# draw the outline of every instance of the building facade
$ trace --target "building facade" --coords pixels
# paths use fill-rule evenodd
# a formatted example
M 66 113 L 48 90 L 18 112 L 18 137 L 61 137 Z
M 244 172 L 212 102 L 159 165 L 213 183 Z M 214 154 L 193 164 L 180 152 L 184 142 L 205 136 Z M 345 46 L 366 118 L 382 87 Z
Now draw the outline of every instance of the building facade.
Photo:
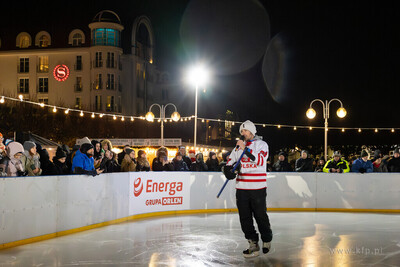
M 107 10 L 98 13 L 88 26 L 74 29 L 64 35 L 64 44 L 54 46 L 52 40 L 52 34 L 45 30 L 41 30 L 36 33 L 28 32 L 18 32 L 15 37 L 12 33 L 0 37 L 0 95 L 15 97 L 22 94 L 25 99 L 52 105 L 104 113 L 116 113 L 126 115 L 142 116 L 146 113 L 148 106 L 155 102 L 162 102 L 167 101 L 165 91 L 168 74 L 156 69 L 154 56 L 155 38 L 150 20 L 145 16 L 140 16 L 134 20 L 132 27 L 130 51 L 125 54 L 121 45 L 124 28 L 118 15 L 114 12 Z

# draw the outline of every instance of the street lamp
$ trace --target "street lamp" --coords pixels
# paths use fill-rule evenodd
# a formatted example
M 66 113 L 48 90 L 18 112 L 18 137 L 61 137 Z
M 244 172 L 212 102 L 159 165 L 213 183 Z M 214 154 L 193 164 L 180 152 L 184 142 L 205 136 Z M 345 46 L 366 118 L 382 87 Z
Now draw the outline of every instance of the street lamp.
M 329 100 L 325 100 L 325 102 L 319 99 L 314 99 L 310 104 L 310 106 L 306 113 L 306 115 L 309 119 L 313 119 L 316 115 L 316 111 L 312 108 L 312 104 L 318 100 L 321 104 L 322 102 L 323 110 L 323 116 L 325 121 L 324 126 L 325 124 L 325 131 L 324 129 L 325 134 L 324 151 L 325 162 L 326 160 L 327 162 L 327 143 L 328 127 L 329 111 L 329 107 L 332 101 L 338 101 L 341 105 L 339 109 L 338 109 L 336 113 L 339 118 L 344 118 L 347 114 L 347 112 L 342 103 L 339 99 L 334 98 L 334 99 Z
M 187 80 L 189 83 L 195 86 L 195 106 L 194 137 L 194 147 L 196 150 L 197 142 L 197 116 L 198 88 L 199 86 L 204 85 L 208 82 L 209 77 L 209 73 L 208 72 L 203 66 L 199 65 L 191 68 L 188 73 Z
M 164 144 L 164 136 L 163 132 L 165 116 L 167 106 L 173 106 L 175 110 L 172 114 L 171 117 L 172 120 L 176 122 L 177 121 L 180 119 L 180 115 L 177 111 L 177 109 L 175 105 L 171 103 L 169 103 L 165 105 L 160 105 L 156 103 L 155 103 L 150 106 L 149 111 L 145 116 L 145 119 L 150 122 L 153 122 L 155 118 L 155 116 L 151 111 L 152 107 L 154 106 L 158 106 L 160 110 L 160 116 L 159 120 L 161 121 L 161 146 L 165 145 Z

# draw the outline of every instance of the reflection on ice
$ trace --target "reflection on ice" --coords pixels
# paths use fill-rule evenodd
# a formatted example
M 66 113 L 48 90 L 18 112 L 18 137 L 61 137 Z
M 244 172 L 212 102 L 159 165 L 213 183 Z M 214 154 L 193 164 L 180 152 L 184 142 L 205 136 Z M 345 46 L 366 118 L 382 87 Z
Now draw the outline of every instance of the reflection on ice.
M 266 255 L 251 259 L 244 259 L 241 252 L 247 245 L 240 227 L 237 213 L 185 216 L 177 217 L 172 216 L 124 223 L 18 247 L 0 251 L 0 266 L 147 266 L 307 266 L 354 266 L 374 264 L 389 266 L 396 266 L 400 262 L 399 215 L 373 214 L 294 212 L 289 213 L 278 212 L 269 214 L 274 234 L 271 251 Z

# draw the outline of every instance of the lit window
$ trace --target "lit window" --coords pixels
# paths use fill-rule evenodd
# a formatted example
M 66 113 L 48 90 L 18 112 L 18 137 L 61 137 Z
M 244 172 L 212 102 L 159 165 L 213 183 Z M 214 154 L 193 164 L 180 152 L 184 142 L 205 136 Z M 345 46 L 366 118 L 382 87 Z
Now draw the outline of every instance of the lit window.
M 93 45 L 116 46 L 120 46 L 120 33 L 118 30 L 112 29 L 100 28 L 98 29 L 94 29 L 93 32 Z
M 48 72 L 49 68 L 49 60 L 48 56 L 39 56 L 38 59 L 38 72 Z
M 29 45 L 30 41 L 28 36 L 22 36 L 20 40 L 20 48 L 25 48 L 29 47 L 30 43 Z
M 102 109 L 102 99 L 101 95 L 96 95 L 95 98 L 95 110 L 97 111 L 101 111 Z
M 107 96 L 107 100 L 106 111 L 111 112 L 115 111 L 114 110 L 114 96 Z
M 48 36 L 44 35 L 42 35 L 39 39 L 39 47 L 48 47 L 49 45 L 49 40 Z
M 75 104 L 75 108 L 77 109 L 81 109 L 82 107 L 81 101 L 81 97 L 76 97 Z

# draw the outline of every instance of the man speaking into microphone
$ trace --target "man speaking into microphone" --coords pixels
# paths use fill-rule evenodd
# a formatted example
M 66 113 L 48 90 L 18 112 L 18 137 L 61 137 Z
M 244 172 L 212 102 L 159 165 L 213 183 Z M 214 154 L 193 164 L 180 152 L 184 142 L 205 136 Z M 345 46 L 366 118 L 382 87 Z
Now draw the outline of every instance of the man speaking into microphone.
M 260 248 L 259 243 L 259 236 L 255 229 L 253 222 L 253 215 L 256 220 L 262 241 L 262 249 L 264 254 L 268 253 L 271 247 L 272 233 L 268 216 L 266 212 L 266 190 L 267 186 L 266 179 L 267 177 L 266 168 L 268 153 L 269 152 L 267 143 L 263 141 L 260 137 L 256 136 L 256 127 L 251 121 L 247 120 L 240 127 L 239 132 L 244 137 L 244 141 L 241 140 L 237 141 L 236 147 L 231 153 L 225 166 L 223 171 L 227 179 L 236 179 L 236 202 L 239 213 L 241 228 L 245 236 L 249 243 L 249 248 L 243 251 L 243 256 L 247 258 L 258 256 Z M 236 177 L 236 173 L 232 172 L 233 167 L 242 155 L 240 170 Z

